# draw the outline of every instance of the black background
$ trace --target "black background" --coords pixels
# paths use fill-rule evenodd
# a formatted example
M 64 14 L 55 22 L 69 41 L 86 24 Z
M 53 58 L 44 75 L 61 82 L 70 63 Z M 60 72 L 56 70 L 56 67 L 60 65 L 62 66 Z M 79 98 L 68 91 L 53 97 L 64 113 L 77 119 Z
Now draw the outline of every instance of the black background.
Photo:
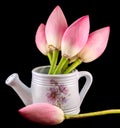
M 102 56 L 96 60 L 90 63 L 85 64 L 81 64 L 78 68 L 78 70 L 86 70 L 92 73 L 93 77 L 93 81 L 92 85 L 83 102 L 81 108 L 81 113 L 116 108 L 120 108 L 120 104 L 119 73 L 119 64 L 120 66 L 119 58 L 120 52 L 119 48 L 120 38 L 120 22 L 119 3 L 115 1 L 111 1 L 101 0 L 100 1 L 94 0 L 79 0 L 77 1 L 73 0 L 69 1 L 65 0 L 41 0 L 37 1 L 32 1 L 25 2 L 19 1 L 5 1 L 0 4 L 0 67 L 0 111 L 1 109 L 0 115 L 1 119 L 0 124 L 4 127 L 8 126 L 18 128 L 34 128 L 53 127 L 70 128 L 77 127 L 81 128 L 94 127 L 111 127 L 111 128 L 120 126 L 120 115 L 109 115 L 97 117 L 75 120 L 66 120 L 62 123 L 56 126 L 42 126 L 44 125 L 34 123 L 24 119 L 18 113 L 18 109 L 19 109 L 25 106 L 20 99 L 14 91 L 9 87 L 5 85 L 5 81 L 8 76 L 14 72 L 17 72 L 19 75 L 21 80 L 28 86 L 30 86 L 31 78 L 31 71 L 34 67 L 42 65 L 48 65 L 49 63 L 47 57 L 41 54 L 38 50 L 35 45 L 35 33 L 40 23 L 46 23 L 48 17 L 56 5 L 59 5 L 62 9 L 65 15 L 69 25 L 78 18 L 84 15 L 88 14 L 90 17 L 91 32 L 102 27 L 110 25 L 111 29 L 110 36 L 107 48 Z

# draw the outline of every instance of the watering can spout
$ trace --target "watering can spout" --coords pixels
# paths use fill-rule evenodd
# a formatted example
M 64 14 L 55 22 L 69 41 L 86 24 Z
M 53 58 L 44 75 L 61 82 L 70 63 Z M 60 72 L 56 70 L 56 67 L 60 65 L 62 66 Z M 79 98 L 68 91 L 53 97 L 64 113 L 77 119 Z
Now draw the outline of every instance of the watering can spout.
M 14 90 L 18 95 L 21 99 L 25 105 L 27 105 L 32 104 L 32 100 L 31 89 L 24 84 L 19 78 L 18 74 L 16 73 L 11 74 L 6 80 L 5 83 L 14 89 Z

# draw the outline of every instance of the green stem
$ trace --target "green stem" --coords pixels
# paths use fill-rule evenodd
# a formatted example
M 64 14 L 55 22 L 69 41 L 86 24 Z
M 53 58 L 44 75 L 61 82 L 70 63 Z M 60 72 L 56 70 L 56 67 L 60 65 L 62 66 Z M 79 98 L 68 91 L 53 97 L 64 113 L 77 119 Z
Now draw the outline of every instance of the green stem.
M 66 113 L 65 118 L 66 119 L 71 119 L 84 118 L 89 117 L 100 116 L 110 114 L 120 114 L 120 109 L 108 109 L 110 110 L 105 110 L 94 112 L 85 113 L 81 114 L 71 115 L 67 115 Z
M 58 59 L 59 50 L 55 49 L 54 51 L 53 49 L 53 53 L 51 65 L 49 70 L 48 74 L 52 74 L 56 66 Z
M 50 52 L 47 54 L 50 64 L 51 66 L 52 63 L 52 52 Z
M 66 62 L 63 67 L 61 72 L 63 73 L 68 67 L 69 61 L 66 61 Z
M 78 58 L 75 62 L 74 62 L 65 70 L 63 74 L 65 74 L 69 73 L 73 70 L 79 65 L 83 62 Z
M 68 59 L 63 56 L 62 57 L 60 61 L 53 74 L 60 74 L 63 67 L 68 60 Z

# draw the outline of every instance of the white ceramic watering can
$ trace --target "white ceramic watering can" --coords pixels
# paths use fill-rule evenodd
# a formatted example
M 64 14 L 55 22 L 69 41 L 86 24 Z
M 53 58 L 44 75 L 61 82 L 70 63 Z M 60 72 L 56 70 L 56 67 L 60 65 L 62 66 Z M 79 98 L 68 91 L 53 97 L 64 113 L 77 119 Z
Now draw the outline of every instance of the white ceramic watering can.
M 80 107 L 82 102 L 90 87 L 92 83 L 93 79 L 92 74 L 87 71 L 81 71 L 75 70 L 68 74 L 64 74 L 50 75 L 48 74 L 49 66 L 41 66 L 37 67 L 32 70 L 32 74 L 31 87 L 26 86 L 19 78 L 18 74 L 16 73 L 11 74 L 6 80 L 5 83 L 14 89 L 15 91 L 19 96 L 25 105 L 27 105 L 39 102 L 47 102 L 57 106 L 61 108 L 64 112 L 64 113 L 71 114 L 78 114 L 80 111 Z M 85 77 L 86 79 L 86 81 L 83 86 L 82 84 L 82 88 L 80 91 L 79 87 L 80 86 L 79 80 L 81 77 Z

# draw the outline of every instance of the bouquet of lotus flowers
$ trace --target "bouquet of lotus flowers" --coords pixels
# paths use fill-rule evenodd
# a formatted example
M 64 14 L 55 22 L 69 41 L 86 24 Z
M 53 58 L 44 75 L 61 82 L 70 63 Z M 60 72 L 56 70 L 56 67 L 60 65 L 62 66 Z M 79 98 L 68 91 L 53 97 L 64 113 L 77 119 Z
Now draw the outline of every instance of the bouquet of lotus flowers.
M 90 32 L 90 20 L 89 15 L 86 15 L 79 18 L 70 25 L 68 27 L 67 21 L 60 6 L 57 5 L 48 18 L 46 24 L 41 23 L 38 28 L 36 32 L 35 38 L 35 42 L 37 47 L 41 53 L 49 58 L 50 66 L 50 68 L 48 74 L 65 74 L 69 73 L 82 63 L 87 63 L 91 62 L 95 60 L 102 55 L 105 50 L 108 43 L 108 41 L 110 33 L 110 26 L 107 26 L 96 30 L 92 32 Z M 59 54 L 61 54 L 61 57 L 59 61 L 59 58 Z
M 87 63 L 91 62 L 100 57 L 105 50 L 108 42 L 110 31 L 110 26 L 107 26 L 96 30 L 90 33 L 90 24 L 89 15 L 85 15 L 85 16 L 79 18 L 75 21 L 69 26 L 68 25 L 65 17 L 60 7 L 58 6 L 57 5 L 50 15 L 46 23 L 46 24 L 41 23 L 38 28 L 36 32 L 35 38 L 35 42 L 37 47 L 42 54 L 48 57 L 50 63 L 50 67 L 48 73 L 49 74 L 65 74 L 69 73 L 82 63 L 82 62 Z M 19 113 L 23 116 L 31 121 L 47 125 L 55 125 L 61 123 L 66 119 L 74 119 L 90 117 L 96 116 L 100 116 L 108 114 L 120 114 L 120 109 L 112 109 L 86 113 L 78 114 L 65 114 L 62 109 L 54 105 L 47 103 L 36 103 L 29 105 L 19 109 Z M 59 60 L 59 54 L 61 54 L 61 58 Z

